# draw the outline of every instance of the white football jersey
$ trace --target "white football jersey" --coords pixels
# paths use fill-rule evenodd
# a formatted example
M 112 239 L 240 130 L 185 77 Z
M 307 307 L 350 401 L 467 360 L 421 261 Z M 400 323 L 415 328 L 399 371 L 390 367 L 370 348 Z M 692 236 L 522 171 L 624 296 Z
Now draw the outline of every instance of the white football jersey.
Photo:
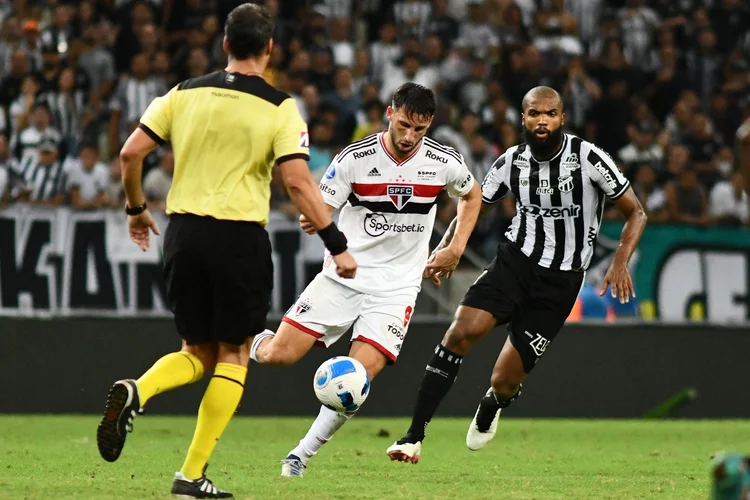
M 355 279 L 339 279 L 330 254 L 326 252 L 323 273 L 349 287 L 364 293 L 382 295 L 413 287 L 417 292 L 421 285 L 422 275 L 429 253 L 429 245 L 434 223 L 438 195 L 445 189 L 453 196 L 462 197 L 469 193 L 475 182 L 462 157 L 456 150 L 425 137 L 409 157 L 399 162 L 387 151 L 383 137 L 387 131 L 372 135 L 345 148 L 336 156 L 318 186 L 326 203 L 341 210 L 338 226 L 347 237 L 349 250 L 359 265 Z

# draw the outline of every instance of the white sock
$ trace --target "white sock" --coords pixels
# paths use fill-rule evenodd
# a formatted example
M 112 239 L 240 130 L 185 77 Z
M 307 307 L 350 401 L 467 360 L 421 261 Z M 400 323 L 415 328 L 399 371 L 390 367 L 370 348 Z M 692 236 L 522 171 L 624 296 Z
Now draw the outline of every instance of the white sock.
M 299 443 L 289 454 L 298 456 L 305 463 L 327 442 L 331 439 L 336 432 L 353 416 L 355 412 L 349 413 L 340 413 L 332 410 L 322 405 L 319 414 L 314 422 L 305 436 Z
M 250 358 L 257 363 L 260 363 L 256 356 L 258 347 L 263 340 L 267 338 L 275 336 L 275 332 L 271 331 L 272 330 L 265 329 L 262 333 L 256 334 L 252 343 L 250 353 Z

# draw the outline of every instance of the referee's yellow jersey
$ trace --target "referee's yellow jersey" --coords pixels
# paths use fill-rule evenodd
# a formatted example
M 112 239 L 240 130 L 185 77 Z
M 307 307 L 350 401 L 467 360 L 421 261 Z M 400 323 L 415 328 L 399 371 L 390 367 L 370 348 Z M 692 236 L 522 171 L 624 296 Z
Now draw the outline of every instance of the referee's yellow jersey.
M 140 128 L 158 143 L 171 142 L 175 163 L 172 185 L 167 198 L 167 213 L 186 213 L 226 220 L 254 221 L 266 226 L 270 209 L 270 186 L 273 163 L 296 158 L 309 159 L 309 138 L 306 124 L 300 115 L 295 100 L 267 83 L 260 77 L 220 71 L 185 81 L 151 103 L 141 119 Z

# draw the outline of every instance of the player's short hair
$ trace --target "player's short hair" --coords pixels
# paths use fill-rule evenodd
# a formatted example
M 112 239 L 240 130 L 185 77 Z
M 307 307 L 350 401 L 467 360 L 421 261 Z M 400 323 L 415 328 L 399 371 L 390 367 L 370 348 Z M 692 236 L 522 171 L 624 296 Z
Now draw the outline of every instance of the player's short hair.
M 538 98 L 547 99 L 545 98 L 557 99 L 559 104 L 560 110 L 564 111 L 564 102 L 562 96 L 553 88 L 545 86 L 539 86 L 531 89 L 524 97 L 522 101 L 522 110 L 525 114 L 530 105 L 530 100 Z
M 430 88 L 411 82 L 406 82 L 399 87 L 393 95 L 392 104 L 392 109 L 397 110 L 404 109 L 407 115 L 414 115 L 426 117 L 430 117 L 434 116 L 436 108 L 435 94 Z
M 230 12 L 225 23 L 225 34 L 231 55 L 238 60 L 242 60 L 261 55 L 272 37 L 275 29 L 275 23 L 273 18 L 266 8 L 260 5 L 249 3 L 243 3 Z

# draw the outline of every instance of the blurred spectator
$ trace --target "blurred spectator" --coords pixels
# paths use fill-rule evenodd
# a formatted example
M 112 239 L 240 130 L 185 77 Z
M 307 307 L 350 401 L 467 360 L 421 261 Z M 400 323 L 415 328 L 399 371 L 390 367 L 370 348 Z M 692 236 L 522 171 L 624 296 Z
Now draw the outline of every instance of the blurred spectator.
M 70 7 L 63 5 L 57 5 L 54 9 L 51 24 L 42 32 L 41 39 L 42 44 L 45 49 L 58 54 L 64 54 L 68 49 L 69 42 L 74 34 L 74 28 L 70 14 Z M 90 3 L 86 2 L 86 8 L 82 4 L 80 10 L 92 17 L 93 13 Z M 45 55 L 43 51 L 43 60 Z
M 574 57 L 569 60 L 567 79 L 562 89 L 562 93 L 565 105 L 566 125 L 574 134 L 582 136 L 586 133 L 586 125 L 590 117 L 595 104 L 601 96 L 601 91 L 598 85 L 586 72 L 582 58 Z
M 635 166 L 633 170 L 633 175 L 634 181 L 632 185 L 635 192 L 645 209 L 651 223 L 665 222 L 668 217 L 666 206 L 667 202 L 666 198 L 666 194 L 659 184 L 657 174 L 652 161 L 645 161 Z
M 100 29 L 93 24 L 85 28 L 77 64 L 85 71 L 88 78 L 91 93 L 89 97 L 89 105 L 98 113 L 101 108 L 104 99 L 113 88 L 116 80 L 115 65 L 114 59 L 110 52 L 103 45 L 103 38 Z
M 67 181 L 64 167 L 58 157 L 58 147 L 56 142 L 45 138 L 38 145 L 38 155 L 28 158 L 26 162 L 19 165 L 19 174 L 23 180 L 24 186 L 19 190 L 18 198 L 23 201 L 27 201 L 33 205 L 42 206 L 59 206 L 66 200 L 66 187 Z
M 632 142 L 618 151 L 617 156 L 619 161 L 623 163 L 626 175 L 630 174 L 636 164 L 641 164 L 647 162 L 656 168 L 660 167 L 664 153 L 661 147 L 656 142 L 655 129 L 649 122 L 645 122 L 638 125 Z
M 721 145 L 714 135 L 712 128 L 707 118 L 704 114 L 695 114 L 691 121 L 689 134 L 685 139 L 685 145 L 689 149 L 691 158 L 694 166 L 699 174 L 701 181 L 710 187 L 717 181 L 720 175 L 717 169 L 717 165 L 712 161 L 720 150 Z
M 320 180 L 333 159 L 333 152 L 331 147 L 334 133 L 333 125 L 325 121 L 321 120 L 314 123 L 311 128 L 310 135 L 310 158 L 308 163 L 311 171 L 316 182 Z
M 697 93 L 703 109 L 708 107 L 709 100 L 718 82 L 716 81 L 715 76 L 720 66 L 722 58 L 721 54 L 716 50 L 716 36 L 711 28 L 706 28 L 697 33 L 697 46 L 686 53 L 686 59 L 689 77 L 692 87 Z
M 111 207 L 120 208 L 124 207 L 125 201 L 124 190 L 121 178 L 121 166 L 119 156 L 115 156 L 110 162 L 108 171 L 107 194 Z
M 154 168 L 149 171 L 144 178 L 143 189 L 149 204 L 153 206 L 155 210 L 166 211 L 166 202 L 167 196 L 171 187 L 174 170 L 174 156 L 172 150 L 166 150 L 161 159 L 159 168 Z
M 708 208 L 706 190 L 700 185 L 698 175 L 695 169 L 690 167 L 685 167 L 679 174 L 676 180 L 668 183 L 665 190 L 667 197 L 667 207 L 669 215 L 669 221 L 673 223 L 681 223 L 701 225 L 705 225 L 709 222 L 708 215 Z
M 456 20 L 448 14 L 447 9 L 450 0 L 434 0 L 430 14 L 427 23 L 427 33 L 436 36 L 438 40 L 452 41 L 457 38 L 459 28 Z
M 11 123 L 11 131 L 14 135 L 28 126 L 31 114 L 40 90 L 39 82 L 35 76 L 30 74 L 24 77 L 21 87 L 21 94 L 9 105 L 9 112 Z
M 328 105 L 336 111 L 342 121 L 350 119 L 355 116 L 362 104 L 359 97 L 354 93 L 351 70 L 346 67 L 338 67 L 335 72 L 334 79 L 334 90 L 326 94 L 322 98 L 323 104 Z
M 656 12 L 649 7 L 644 5 L 644 0 L 626 0 L 626 6 L 619 11 L 618 16 L 622 29 L 625 47 L 628 53 L 628 57 L 633 64 L 640 65 L 647 60 L 647 56 L 654 34 L 660 23 L 660 20 Z
M 382 102 L 389 102 L 394 92 L 399 86 L 408 81 L 414 82 L 430 88 L 434 87 L 438 80 L 439 76 L 435 70 L 430 68 L 422 68 L 419 55 L 406 53 L 399 61 L 399 67 L 395 67 L 391 68 L 382 84 L 379 96 Z
M 9 68 L 12 72 L 13 67 L 18 64 L 20 60 L 13 61 L 13 56 L 20 47 L 22 32 L 19 18 L 15 16 L 10 16 L 4 20 L 1 37 L 0 50 L 0 78 L 4 78 L 8 73 Z M 0 100 L 0 104 L 6 105 L 8 103 Z M 27 58 L 24 51 L 23 59 Z M 25 70 L 21 73 L 24 73 L 28 70 Z M 16 67 L 16 71 L 19 69 Z
M 709 213 L 715 220 L 718 224 L 727 225 L 742 225 L 747 224 L 750 216 L 750 210 L 748 206 L 748 196 L 743 189 L 742 174 L 738 172 L 733 172 L 728 181 L 721 181 L 716 184 L 711 191 L 709 205 Z
M 399 32 L 403 36 L 413 36 L 421 40 L 426 35 L 432 12 L 432 6 L 430 2 L 426 0 L 398 0 L 393 7 L 393 16 L 396 21 Z
M 105 207 L 109 204 L 108 188 L 109 180 L 109 174 L 107 166 L 99 161 L 98 153 L 96 147 L 90 144 L 84 144 L 77 159 L 69 159 L 65 164 L 67 179 L 67 188 L 72 209 L 87 210 Z
M 459 24 L 459 34 L 458 38 L 455 42 L 455 46 L 460 49 L 464 49 L 466 53 L 474 52 L 479 54 L 484 57 L 491 58 L 496 57 L 499 46 L 499 39 L 491 25 L 487 22 L 488 18 L 488 12 L 484 0 L 470 0 L 467 2 L 468 8 L 468 18 Z
M 32 105 L 28 121 L 29 125 L 24 128 L 18 133 L 14 137 L 11 144 L 15 152 L 15 156 L 23 165 L 31 159 L 36 160 L 39 144 L 45 141 L 49 141 L 53 142 L 58 146 L 61 141 L 61 136 L 58 130 L 51 126 L 51 118 L 49 108 L 43 103 L 36 103 Z
M 18 183 L 19 178 L 16 163 L 10 153 L 9 143 L 5 135 L 0 134 L 0 206 L 5 206 L 10 199 L 12 191 Z
M 158 81 L 150 77 L 150 63 L 145 54 L 139 54 L 132 58 L 130 75 L 121 78 L 111 103 L 110 134 L 110 145 L 118 151 L 130 132 L 131 125 L 138 122 L 148 106 L 153 99 L 166 93 L 167 89 L 161 86 Z
M 31 70 L 35 72 L 40 70 L 42 65 L 42 46 L 39 28 L 39 22 L 35 19 L 27 19 L 22 23 L 23 38 L 20 44 L 21 47 L 24 48 L 30 61 Z
M 91 114 L 85 112 L 84 103 L 84 95 L 76 90 L 75 72 L 71 69 L 67 68 L 60 72 L 57 84 L 54 89 L 40 96 L 40 101 L 44 102 L 50 110 L 53 126 L 61 133 L 61 140 L 68 152 L 75 153 L 77 144 L 81 137 L 83 129 L 88 126 L 92 118 Z
M 337 18 L 332 20 L 330 27 L 330 46 L 333 53 L 333 58 L 335 66 L 342 66 L 350 68 L 354 65 L 355 57 L 355 53 L 354 44 L 349 41 L 350 21 L 345 18 Z
M 9 70 L 0 85 L 0 105 L 7 109 L 10 104 L 21 94 L 23 80 L 30 71 L 29 62 L 26 51 L 20 47 L 11 52 Z
M 370 53 L 372 65 L 372 76 L 376 82 L 383 82 L 386 77 L 386 73 L 395 65 L 395 61 L 401 56 L 401 49 L 397 42 L 397 37 L 398 33 L 395 24 L 391 22 L 387 22 L 380 27 L 379 34 L 379 40 L 373 43 L 370 48 Z
M 352 142 L 360 140 L 372 134 L 378 133 L 386 128 L 385 115 L 385 106 L 379 101 L 374 100 L 367 103 L 365 107 L 366 116 L 365 121 L 357 126 L 351 139 Z

